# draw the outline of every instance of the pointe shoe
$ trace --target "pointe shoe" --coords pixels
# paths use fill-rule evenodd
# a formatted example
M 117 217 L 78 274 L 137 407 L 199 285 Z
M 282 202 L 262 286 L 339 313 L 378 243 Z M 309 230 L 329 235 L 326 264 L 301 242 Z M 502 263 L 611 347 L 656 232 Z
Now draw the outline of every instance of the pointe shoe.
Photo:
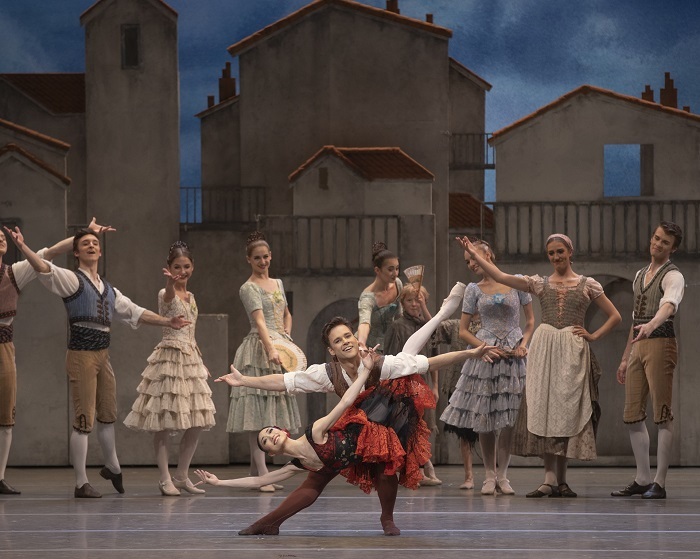
M 514 495 L 515 492 L 510 484 L 508 479 L 504 478 L 497 479 L 497 491 L 504 495 Z
M 469 490 L 474 489 L 474 483 L 472 478 L 465 480 L 465 482 L 461 485 L 459 487 L 460 490 Z
M 492 478 L 491 479 L 487 479 L 483 482 L 481 492 L 482 495 L 494 495 L 496 492 L 496 480 Z
M 283 490 L 284 488 L 284 486 L 279 484 L 272 484 L 273 488 L 276 490 Z
M 105 466 L 100 470 L 100 476 L 105 479 L 111 481 L 113 486 L 120 494 L 124 494 L 125 490 L 123 486 L 123 480 L 122 473 L 115 473 Z
M 425 476 L 420 482 L 420 486 L 437 486 L 442 484 L 442 481 L 434 476 L 432 477 Z
M 457 282 L 450 292 L 447 298 L 444 299 L 442 304 L 440 310 L 445 312 L 450 316 L 462 303 L 464 293 L 466 289 L 466 285 L 460 282 Z
M 203 494 L 207 491 L 197 487 L 187 478 L 184 480 L 178 480 L 173 477 L 172 482 L 173 486 L 178 489 L 183 490 L 191 494 Z
M 180 492 L 174 485 L 172 479 L 165 482 L 159 480 L 158 486 L 163 496 L 179 496 Z
M 259 493 L 260 492 L 267 493 L 275 492 L 275 486 L 271 484 L 267 484 L 269 485 L 262 486 L 258 488 Z

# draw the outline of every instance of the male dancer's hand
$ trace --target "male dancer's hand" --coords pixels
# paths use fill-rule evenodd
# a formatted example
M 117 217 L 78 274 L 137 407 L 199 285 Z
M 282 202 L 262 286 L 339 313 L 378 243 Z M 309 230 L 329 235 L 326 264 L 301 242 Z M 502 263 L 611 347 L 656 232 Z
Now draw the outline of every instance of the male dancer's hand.
M 14 231 L 6 226 L 4 226 L 5 231 L 9 234 L 17 248 L 21 250 L 24 246 L 24 238 L 18 226 L 14 227 Z
M 373 348 L 368 348 L 363 344 L 358 344 L 358 348 L 362 363 L 367 370 L 371 370 L 377 362 L 381 359 L 381 355 L 375 352 L 379 348 L 380 344 L 375 345 Z
M 226 375 L 223 375 L 214 380 L 214 382 L 224 382 L 233 387 L 243 386 L 243 381 L 244 377 L 232 364 L 230 367 L 230 373 Z
M 617 370 L 616 376 L 617 380 L 618 383 L 624 385 L 626 380 L 627 362 L 623 361 L 619 366 Z
M 171 317 L 169 321 L 170 322 L 169 327 L 173 329 L 178 330 L 186 326 L 191 324 L 191 321 L 185 320 L 184 315 L 178 315 L 180 316 Z
M 97 218 L 93 217 L 90 223 L 87 228 L 87 229 L 96 234 L 99 234 L 109 232 L 114 232 L 117 230 L 111 226 L 107 225 L 107 226 L 100 225 L 96 223 L 96 219 Z

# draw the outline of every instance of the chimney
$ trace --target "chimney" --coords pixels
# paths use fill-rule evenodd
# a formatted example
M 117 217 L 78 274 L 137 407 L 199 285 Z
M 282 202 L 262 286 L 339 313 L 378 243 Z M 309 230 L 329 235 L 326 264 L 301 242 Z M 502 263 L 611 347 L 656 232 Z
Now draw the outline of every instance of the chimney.
M 222 102 L 236 95 L 236 79 L 231 77 L 231 63 L 227 62 L 224 69 L 222 71 L 222 76 L 219 80 L 219 101 Z
M 386 10 L 390 12 L 392 12 L 396 14 L 400 14 L 399 6 L 398 4 L 398 0 L 386 0 Z
M 426 22 L 432 24 L 434 23 L 433 14 L 428 13 L 427 15 L 426 13 Z
M 641 97 L 644 101 L 654 102 L 654 93 L 653 88 L 652 90 L 649 84 L 645 85 L 645 90 L 642 92 Z
M 211 95 L 207 96 L 207 108 L 210 108 L 214 106 L 215 104 L 215 97 L 214 95 Z
M 664 87 L 660 91 L 660 104 L 669 107 L 673 108 L 677 108 L 678 104 L 677 99 L 677 90 L 674 86 L 674 83 L 670 76 L 670 72 L 665 72 L 665 83 Z
M 683 111 L 690 113 L 691 113 L 690 106 L 683 106 Z

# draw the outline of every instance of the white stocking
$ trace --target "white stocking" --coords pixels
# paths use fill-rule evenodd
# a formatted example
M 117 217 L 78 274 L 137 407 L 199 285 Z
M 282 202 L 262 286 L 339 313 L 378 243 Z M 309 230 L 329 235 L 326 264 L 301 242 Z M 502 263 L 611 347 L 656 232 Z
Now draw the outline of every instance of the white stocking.
M 88 482 L 86 471 L 86 463 L 88 447 L 88 434 L 76 432 L 74 429 L 71 434 L 70 443 L 70 458 L 76 478 L 76 487 L 81 487 Z
M 164 483 L 171 480 L 171 477 L 169 471 L 169 443 L 170 431 L 162 431 L 154 433 L 154 447 L 156 460 L 160 475 L 160 481 Z
M 418 355 L 442 321 L 448 319 L 459 307 L 462 302 L 465 289 L 465 285 L 459 282 L 452 288 L 450 293 L 443 303 L 439 311 L 431 319 L 412 335 L 408 339 L 403 347 L 402 352 L 412 355 Z
M 672 420 L 659 425 L 657 445 L 657 471 L 654 481 L 662 487 L 665 487 L 665 482 L 670 460 L 672 446 L 673 426 Z
M 650 463 L 649 452 L 650 444 L 648 431 L 644 421 L 639 422 L 628 425 L 629 429 L 630 439 L 636 464 L 636 471 L 635 482 L 639 485 L 643 486 L 647 485 L 651 482 Z
M 9 456 L 12 439 L 12 427 L 6 426 L 8 427 L 0 427 L 0 480 L 5 479 L 5 472 Z
M 116 449 L 114 424 L 112 423 L 107 424 L 105 423 L 96 422 L 96 434 L 101 447 L 105 464 L 109 470 L 116 474 L 120 473 L 121 470 L 117 456 Z
M 198 444 L 198 440 L 202 430 L 203 429 L 198 427 L 186 430 L 181 439 L 179 453 L 177 470 L 176 471 L 176 479 L 183 481 L 188 478 L 188 472 L 190 465 Z

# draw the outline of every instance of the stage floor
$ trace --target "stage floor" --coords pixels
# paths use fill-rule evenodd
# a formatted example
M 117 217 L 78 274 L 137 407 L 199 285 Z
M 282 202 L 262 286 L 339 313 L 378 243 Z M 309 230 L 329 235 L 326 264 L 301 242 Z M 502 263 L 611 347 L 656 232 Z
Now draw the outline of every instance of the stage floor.
M 94 467 L 87 472 L 94 487 L 103 494 L 103 499 L 73 499 L 73 470 L 66 468 L 9 468 L 5 479 L 23 493 L 17 496 L 0 495 L 0 559 L 51 557 L 55 559 L 101 558 L 198 559 L 244 557 L 248 559 L 305 558 L 321 559 L 428 558 L 543 558 L 551 559 L 700 557 L 700 468 L 671 469 L 667 483 L 668 499 L 659 501 L 610 497 L 610 492 L 629 483 L 635 474 L 632 468 L 570 468 L 569 485 L 580 494 L 577 499 L 525 499 L 524 494 L 536 488 L 543 477 L 540 468 L 511 468 L 509 476 L 517 495 L 509 497 L 480 495 L 483 468 L 475 468 L 477 488 L 470 491 L 458 490 L 464 472 L 460 466 L 437 467 L 443 485 L 410 491 L 400 488 L 394 517 L 403 534 L 398 537 L 383 537 L 379 522 L 379 503 L 375 493 L 368 496 L 338 477 L 314 505 L 284 523 L 279 536 L 238 536 L 236 532 L 276 506 L 303 479 L 300 475 L 288 481 L 284 490 L 269 494 L 208 486 L 205 496 L 162 497 L 158 491 L 156 468 L 124 468 L 125 495 L 116 494 Z M 245 467 L 211 467 L 220 478 L 245 475 Z

